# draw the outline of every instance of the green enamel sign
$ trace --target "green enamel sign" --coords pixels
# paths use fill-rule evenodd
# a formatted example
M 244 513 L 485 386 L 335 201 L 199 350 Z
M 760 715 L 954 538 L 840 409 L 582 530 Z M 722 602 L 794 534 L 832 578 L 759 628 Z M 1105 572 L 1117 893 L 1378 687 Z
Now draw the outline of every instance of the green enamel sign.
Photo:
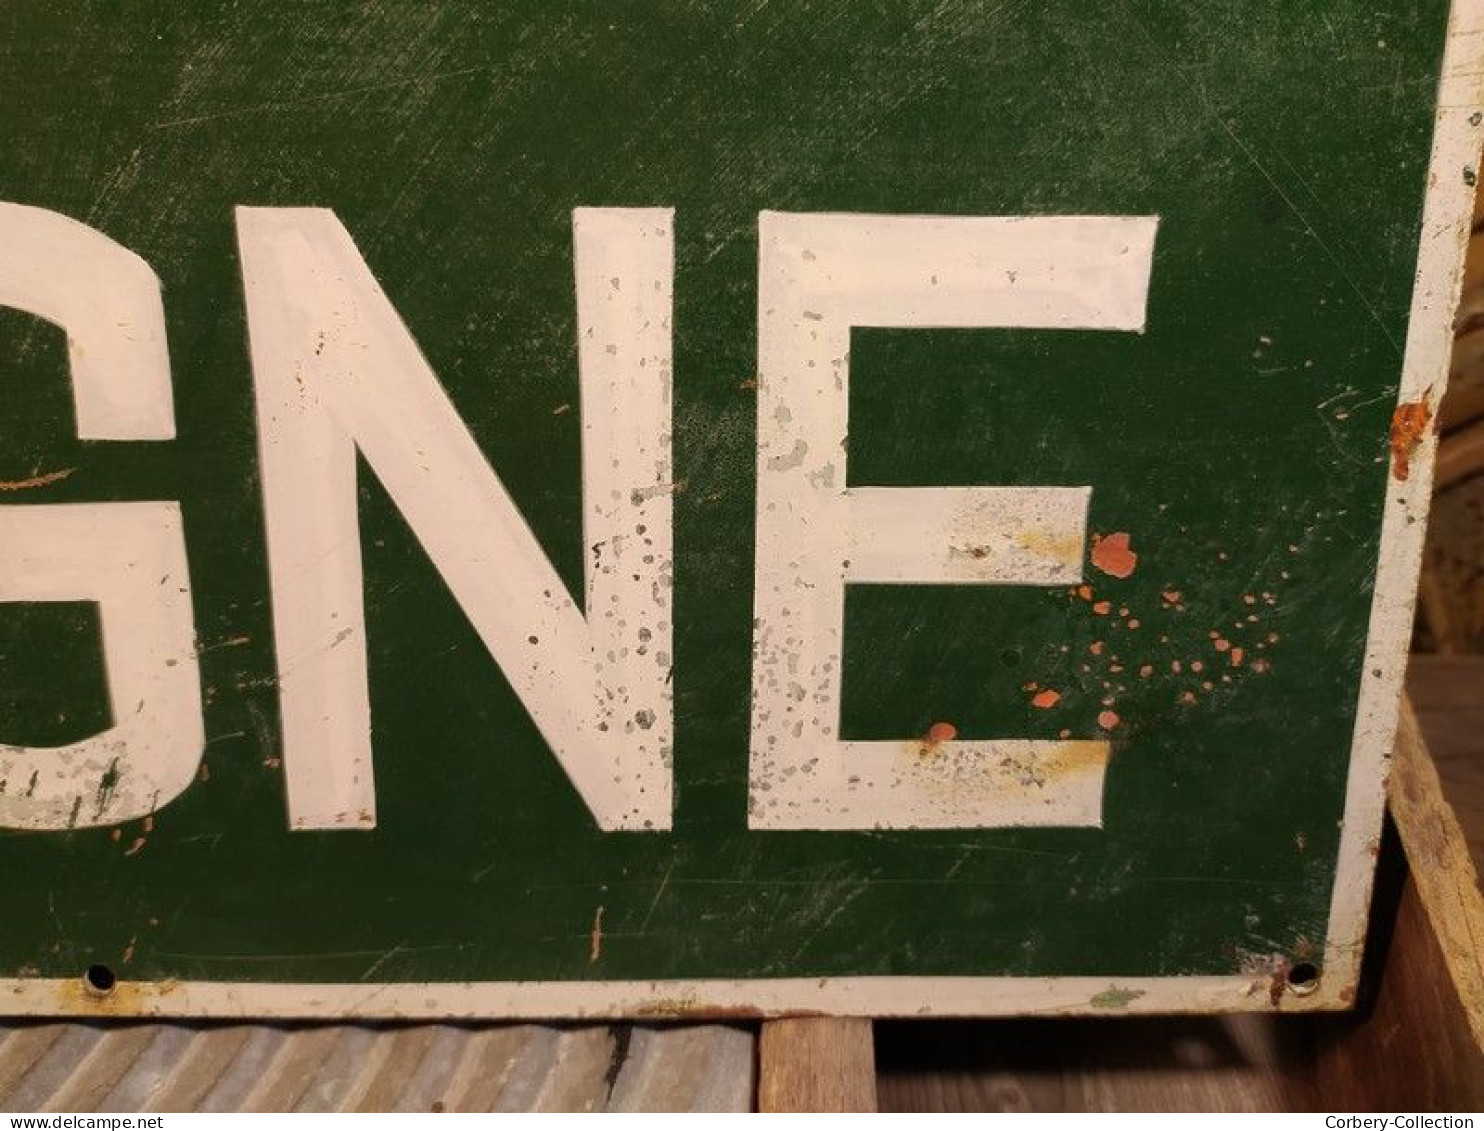
M 1484 4 L 1128 3 L 691 3 L 14 3 L 0 13 L 0 673 L 0 1010 L 15 1013 L 572 1016 L 805 1011 L 969 1014 L 1342 1007 L 1354 993 L 1431 471 L 1431 419 L 1441 390 L 1479 142 Z

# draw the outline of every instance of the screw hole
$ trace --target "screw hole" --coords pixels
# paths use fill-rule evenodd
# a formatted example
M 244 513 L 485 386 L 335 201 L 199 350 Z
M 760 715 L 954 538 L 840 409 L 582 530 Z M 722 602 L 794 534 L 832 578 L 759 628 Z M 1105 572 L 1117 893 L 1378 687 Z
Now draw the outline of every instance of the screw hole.
M 1289 991 L 1298 996 L 1304 996 L 1312 993 L 1318 988 L 1320 977 L 1320 971 L 1314 963 L 1308 962 L 1299 962 L 1290 966 L 1287 973 L 1286 980 Z
M 1021 651 L 1017 648 L 1011 647 L 1003 650 L 1000 656 L 1001 662 L 1007 667 L 1013 667 L 1018 666 L 1021 662 L 1023 657 Z
M 84 975 L 84 982 L 88 991 L 100 997 L 109 995 L 115 988 L 117 983 L 116 976 L 109 966 L 99 964 L 95 964 L 88 967 Z

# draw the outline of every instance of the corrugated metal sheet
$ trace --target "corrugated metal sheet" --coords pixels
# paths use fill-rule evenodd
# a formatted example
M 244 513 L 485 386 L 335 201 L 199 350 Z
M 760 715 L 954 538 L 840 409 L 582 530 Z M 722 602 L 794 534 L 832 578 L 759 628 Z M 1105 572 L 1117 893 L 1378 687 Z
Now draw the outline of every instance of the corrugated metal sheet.
M 748 1111 L 754 1092 L 755 1036 L 748 1028 L 720 1025 L 644 1026 L 458 1025 L 454 1024 L 312 1025 L 17 1022 L 0 1024 L 0 1110 L 53 1112 L 248 1111 Z

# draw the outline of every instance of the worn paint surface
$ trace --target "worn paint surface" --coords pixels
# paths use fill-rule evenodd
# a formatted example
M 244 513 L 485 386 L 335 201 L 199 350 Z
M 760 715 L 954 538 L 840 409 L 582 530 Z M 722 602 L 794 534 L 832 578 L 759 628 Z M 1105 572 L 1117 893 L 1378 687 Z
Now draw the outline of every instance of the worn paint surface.
M 0 992 L 14 1011 L 471 1014 L 1259 1009 L 1340 1005 L 1354 976 L 1430 466 L 1427 395 L 1441 377 L 1478 138 L 1479 4 L 1462 3 L 1436 163 L 1428 168 L 1448 7 L 1129 2 L 1092 18 L 1076 4 L 683 4 L 625 12 L 584 4 L 101 3 L 74 12 L 27 0 L 0 11 L 0 198 L 83 220 L 144 258 L 161 278 L 174 388 L 174 439 L 99 442 L 64 379 L 78 346 L 38 317 L 0 308 L 0 480 L 5 505 L 179 500 L 191 572 L 205 757 L 179 800 L 109 827 L 1 832 Z M 589 206 L 674 209 L 674 812 L 669 832 L 603 833 L 402 517 L 363 463 L 358 490 L 377 812 L 356 831 L 289 831 L 252 375 L 233 211 L 237 206 L 334 209 L 571 595 L 585 589 L 572 211 Z M 903 764 L 946 806 L 977 790 L 1035 793 L 1046 774 L 1096 781 L 1101 826 L 832 832 L 749 831 L 749 705 L 758 414 L 758 227 L 761 211 L 976 216 L 1159 216 L 1143 332 L 865 327 L 851 331 L 847 486 L 1089 486 L 1087 560 L 1066 564 L 1066 540 L 1033 525 L 1003 547 L 980 540 L 972 513 L 946 533 L 947 560 L 969 580 L 998 552 L 1062 562 L 1082 580 L 1053 586 L 862 584 L 845 589 L 841 737 Z M 114 722 L 95 606 L 30 600 L 0 604 L 0 743 L 68 747 Z M 956 746 L 1013 735 L 1058 754 L 992 767 L 965 764 Z M 109 998 L 82 993 L 76 979 L 97 962 L 126 980 Z M 1323 968 L 1317 993 L 1284 993 L 1285 972 L 1306 961 Z M 39 788 L 9 766 L 3 794 Z

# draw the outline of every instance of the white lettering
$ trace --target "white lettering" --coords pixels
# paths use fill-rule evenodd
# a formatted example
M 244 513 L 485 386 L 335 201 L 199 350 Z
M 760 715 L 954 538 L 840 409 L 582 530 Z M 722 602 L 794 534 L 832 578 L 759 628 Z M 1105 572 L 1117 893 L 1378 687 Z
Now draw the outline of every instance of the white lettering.
M 329 210 L 241 207 L 237 213 L 255 378 L 291 828 L 371 828 L 376 820 L 354 457 L 359 450 L 403 514 L 603 830 L 663 829 L 671 825 L 670 587 L 672 574 L 671 367 L 672 213 L 661 209 L 578 209 L 573 218 L 583 439 L 583 510 L 586 576 L 586 616 L 580 612 L 343 227 Z
M 0 506 L 0 602 L 94 602 L 99 605 L 106 678 L 113 722 L 109 730 L 64 747 L 38 748 L 0 744 L 0 827 L 50 830 L 113 824 L 143 817 L 177 797 L 194 778 L 204 740 L 190 585 L 179 505 L 174 501 Z M 173 404 L 159 281 L 144 261 L 88 226 L 47 210 L 0 202 L 0 304 L 51 320 L 67 332 L 79 437 L 100 440 L 168 440 L 174 436 Z
M 764 212 L 760 218 L 756 596 L 749 821 L 757 829 L 931 828 L 1024 825 L 1099 826 L 1108 743 L 1099 739 L 1056 741 L 925 737 L 909 741 L 841 741 L 839 728 L 844 586 L 867 583 L 1059 585 L 1080 581 L 1090 487 L 848 487 L 845 472 L 851 327 L 1021 327 L 1142 331 L 1157 217 L 948 218 Z

